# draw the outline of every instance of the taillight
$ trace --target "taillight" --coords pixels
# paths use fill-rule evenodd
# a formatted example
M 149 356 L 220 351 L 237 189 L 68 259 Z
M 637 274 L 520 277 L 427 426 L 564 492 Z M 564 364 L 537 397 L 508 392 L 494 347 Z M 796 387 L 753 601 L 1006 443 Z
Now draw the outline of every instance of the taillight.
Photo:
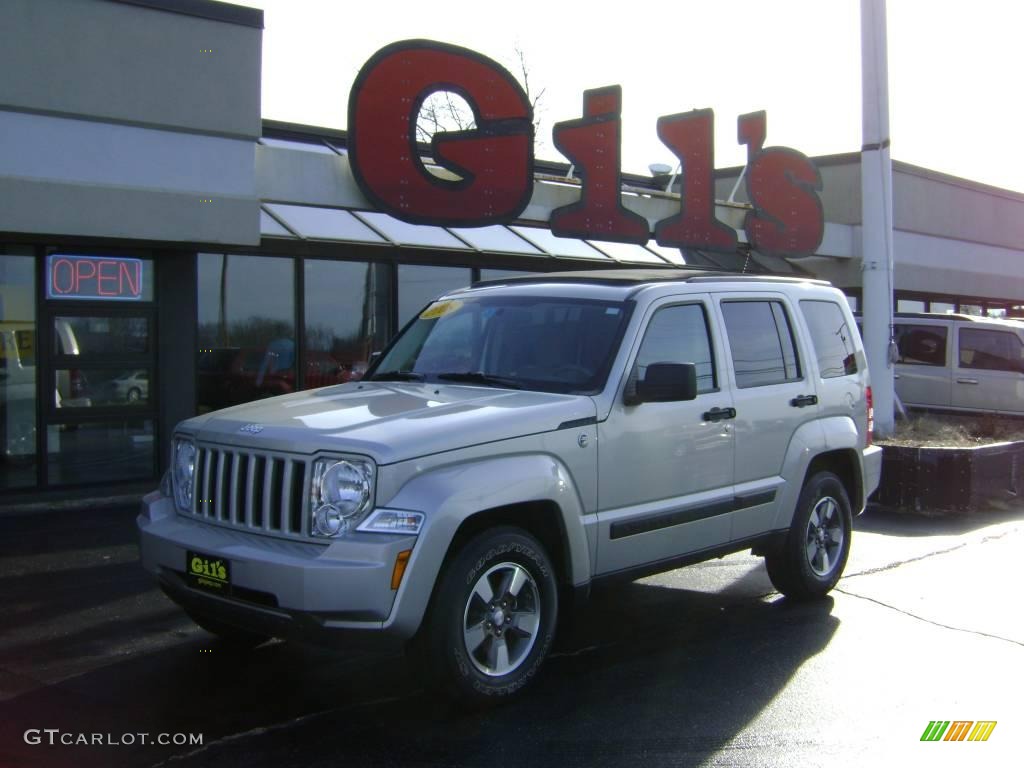
M 873 396 L 871 387 L 869 385 L 866 389 L 867 432 L 866 439 L 866 445 L 870 446 L 873 441 L 874 417 Z

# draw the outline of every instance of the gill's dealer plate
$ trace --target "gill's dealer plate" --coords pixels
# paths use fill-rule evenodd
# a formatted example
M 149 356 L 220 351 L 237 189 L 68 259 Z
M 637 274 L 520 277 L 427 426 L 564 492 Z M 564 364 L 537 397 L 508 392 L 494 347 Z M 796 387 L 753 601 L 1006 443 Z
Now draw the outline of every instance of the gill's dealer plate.
M 231 591 L 230 564 L 227 559 L 220 557 L 215 557 L 187 550 L 186 557 L 186 580 L 191 587 L 223 596 L 229 595 Z

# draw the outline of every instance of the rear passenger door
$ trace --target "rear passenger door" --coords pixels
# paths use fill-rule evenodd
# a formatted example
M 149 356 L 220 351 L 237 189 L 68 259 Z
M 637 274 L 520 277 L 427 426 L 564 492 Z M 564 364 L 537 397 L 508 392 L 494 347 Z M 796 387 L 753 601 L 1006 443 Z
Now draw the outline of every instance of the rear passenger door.
M 802 359 L 803 353 L 795 329 L 793 308 L 782 294 L 745 295 L 741 298 L 721 293 L 716 297 L 727 339 L 730 384 L 735 408 L 735 481 L 736 511 L 733 517 L 733 540 L 745 539 L 773 529 L 783 479 L 780 471 L 792 437 L 800 424 L 818 418 L 817 391 L 809 380 Z
M 975 328 L 966 323 L 958 326 L 957 355 L 957 365 L 953 374 L 953 406 L 957 408 L 1018 413 L 1024 412 L 1024 346 L 1016 332 L 984 328 Z

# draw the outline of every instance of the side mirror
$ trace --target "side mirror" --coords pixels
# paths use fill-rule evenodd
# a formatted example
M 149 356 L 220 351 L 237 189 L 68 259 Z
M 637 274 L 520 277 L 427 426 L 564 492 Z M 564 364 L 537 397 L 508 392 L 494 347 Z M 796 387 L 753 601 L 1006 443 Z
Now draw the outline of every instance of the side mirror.
M 655 363 L 647 366 L 644 379 L 636 381 L 636 402 L 665 402 L 694 400 L 697 396 L 697 386 L 696 365 L 692 363 Z

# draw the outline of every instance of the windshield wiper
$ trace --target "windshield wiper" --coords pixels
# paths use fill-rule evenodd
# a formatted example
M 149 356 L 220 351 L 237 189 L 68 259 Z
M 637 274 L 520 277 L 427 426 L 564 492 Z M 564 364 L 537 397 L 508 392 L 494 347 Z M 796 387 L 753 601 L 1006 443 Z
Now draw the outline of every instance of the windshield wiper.
M 397 370 L 379 373 L 375 373 L 370 380 L 375 381 L 423 381 L 425 377 L 423 374 L 410 371 Z
M 482 384 L 482 385 L 502 387 L 513 389 L 520 389 L 523 387 L 513 379 L 505 377 L 492 375 L 477 371 L 478 372 L 449 372 L 436 374 L 437 379 L 450 381 Z

